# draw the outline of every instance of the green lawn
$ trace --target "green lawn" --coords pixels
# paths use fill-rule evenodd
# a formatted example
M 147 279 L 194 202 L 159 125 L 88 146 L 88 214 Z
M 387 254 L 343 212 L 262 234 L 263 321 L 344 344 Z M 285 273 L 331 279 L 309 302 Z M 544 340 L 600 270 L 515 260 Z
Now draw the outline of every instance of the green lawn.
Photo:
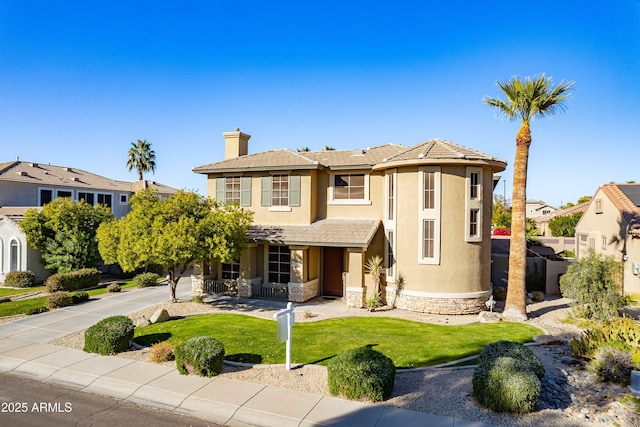
M 33 308 L 45 306 L 47 297 L 45 296 L 1 303 L 0 304 L 0 317 L 12 316 L 26 313 L 29 310 Z M 44 290 L 47 288 L 43 287 L 29 288 L 18 290 L 19 292 L 4 295 L 0 294 L 0 296 L 10 296 L 28 292 L 32 292 L 36 290 Z M 98 288 L 84 291 L 91 296 L 99 294 L 106 293 L 105 287 Z M 135 287 L 132 281 L 128 281 L 124 282 L 119 282 L 121 289 L 125 289 Z M 12 291 L 16 289 L 3 289 L 2 290 Z M 73 294 L 81 291 L 75 291 L 70 293 Z
M 12 296 L 27 293 L 46 290 L 46 286 L 37 286 L 39 287 L 23 288 L 10 288 L 0 287 L 0 297 Z
M 397 368 L 432 366 L 476 354 L 489 343 L 500 340 L 510 340 L 524 343 L 532 340 L 533 336 L 543 332 L 532 326 L 519 323 L 501 322 L 494 324 L 474 324 L 462 326 L 442 326 L 391 318 L 352 317 L 294 324 L 292 331 L 292 363 L 324 363 L 337 354 L 349 349 L 369 345 L 391 358 Z M 206 335 L 214 337 L 224 343 L 227 360 L 257 363 L 276 364 L 285 362 L 285 345 L 276 343 L 276 322 L 237 314 L 212 314 L 193 316 L 152 325 L 142 328 L 136 328 L 134 341 L 143 346 L 166 340 L 174 346 L 192 337 Z

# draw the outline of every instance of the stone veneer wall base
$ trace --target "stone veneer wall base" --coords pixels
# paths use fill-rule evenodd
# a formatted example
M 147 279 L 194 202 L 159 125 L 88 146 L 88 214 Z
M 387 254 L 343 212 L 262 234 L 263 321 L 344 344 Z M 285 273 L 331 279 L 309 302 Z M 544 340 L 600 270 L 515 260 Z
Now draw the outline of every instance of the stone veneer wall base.
M 311 299 L 318 296 L 319 282 L 318 278 L 310 281 L 302 283 L 298 283 L 290 282 L 288 285 L 289 301 L 301 303 Z
M 471 294 L 461 294 L 459 297 L 454 294 L 431 295 L 402 291 L 397 291 L 397 288 L 387 287 L 385 293 L 387 305 L 394 306 L 397 308 L 418 312 L 433 314 L 454 315 L 458 315 L 477 314 L 485 308 L 485 302 L 489 299 L 490 293 L 489 291 Z
M 347 306 L 350 307 L 360 308 L 365 307 L 365 288 L 348 287 L 345 292 L 345 296 L 347 301 Z

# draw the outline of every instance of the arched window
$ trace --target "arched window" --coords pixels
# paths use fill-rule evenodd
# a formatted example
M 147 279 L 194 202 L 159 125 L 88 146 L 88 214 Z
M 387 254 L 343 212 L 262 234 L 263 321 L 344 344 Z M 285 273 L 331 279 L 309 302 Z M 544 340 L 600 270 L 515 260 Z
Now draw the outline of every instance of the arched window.
M 18 239 L 13 239 L 10 244 L 9 263 L 10 268 L 9 271 L 16 271 L 20 270 L 20 245 Z
M 4 274 L 4 243 L 2 239 L 0 237 L 0 274 Z

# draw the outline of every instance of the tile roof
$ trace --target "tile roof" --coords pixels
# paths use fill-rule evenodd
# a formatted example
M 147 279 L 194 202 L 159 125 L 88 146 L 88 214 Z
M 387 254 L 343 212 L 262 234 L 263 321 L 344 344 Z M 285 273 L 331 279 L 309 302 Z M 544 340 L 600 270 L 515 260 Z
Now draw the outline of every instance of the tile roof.
M 544 215 L 534 218 L 536 222 L 548 222 L 552 219 L 557 217 L 573 215 L 575 213 L 581 212 L 584 213 L 588 208 L 590 204 L 590 200 L 573 206 L 562 209 L 556 210 L 548 214 Z
M 116 191 L 133 192 L 135 185 L 141 186 L 139 182 L 134 183 L 114 180 L 85 171 L 81 169 L 20 161 L 0 163 L 0 180 L 6 181 L 30 183 L 46 186 L 62 186 L 71 187 L 79 189 L 92 189 Z M 177 190 L 162 184 L 151 181 L 146 181 L 149 186 L 162 193 L 169 194 L 176 192 Z
M 381 162 L 386 158 L 394 156 L 405 150 L 406 146 L 395 144 L 385 144 L 364 149 L 342 150 L 329 150 L 313 152 L 303 152 L 302 155 L 313 160 L 317 161 L 324 166 L 331 168 L 343 167 L 364 166 L 369 168 L 376 164 Z
M 502 160 L 476 150 L 459 145 L 449 141 L 435 138 L 413 146 L 398 154 L 385 160 L 387 163 L 404 161 L 432 159 L 437 160 L 454 159 L 494 161 L 507 164 Z
M 11 207 L 0 207 L 0 215 L 9 219 L 17 223 L 21 222 L 25 218 L 25 214 L 27 210 L 32 209 L 42 210 L 42 207 L 17 207 L 13 206 Z
M 193 172 L 205 174 L 208 173 L 251 169 L 252 170 L 267 170 L 290 169 L 318 169 L 319 163 L 306 157 L 301 153 L 294 152 L 288 149 L 282 149 L 280 150 L 272 150 L 250 154 L 205 165 L 194 167 Z
M 331 169 L 364 168 L 371 168 L 377 165 L 384 166 L 388 163 L 412 161 L 437 160 L 451 159 L 456 160 L 477 160 L 503 163 L 505 168 L 507 163 L 502 160 L 472 149 L 440 139 L 433 139 L 411 147 L 395 144 L 385 144 L 364 149 L 342 150 L 330 150 L 310 152 L 294 152 L 288 149 L 265 151 L 192 168 L 195 173 L 219 173 L 229 171 L 252 170 L 256 171 L 286 169 L 313 169 L 323 167 Z
M 260 242 L 291 245 L 304 245 L 346 247 L 368 247 L 380 224 L 380 220 L 357 220 L 335 219 L 324 219 L 308 225 L 252 225 L 248 235 L 249 239 Z
M 627 193 L 633 190 L 631 186 L 640 189 L 640 184 L 606 184 L 599 187 L 603 192 L 620 212 L 628 225 L 628 234 L 633 236 L 640 237 L 640 207 L 629 198 Z

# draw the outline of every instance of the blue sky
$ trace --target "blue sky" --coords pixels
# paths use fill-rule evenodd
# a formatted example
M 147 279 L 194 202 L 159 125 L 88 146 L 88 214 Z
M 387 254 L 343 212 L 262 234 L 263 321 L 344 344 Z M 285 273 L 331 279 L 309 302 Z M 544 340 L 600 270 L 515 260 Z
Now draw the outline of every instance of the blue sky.
M 437 136 L 505 159 L 509 165 L 497 190 L 511 198 L 512 168 L 518 124 L 500 118 L 482 102 L 484 96 L 500 97 L 496 81 L 545 73 L 556 81 L 576 81 L 566 114 L 533 122 L 527 198 L 543 200 L 554 206 L 594 193 L 601 183 L 639 181 L 636 156 L 640 133 L 640 0 L 511 2 L 433 2 L 397 0 L 393 2 L 209 1 L 60 1 L 0 0 L 0 162 L 16 159 L 81 168 L 110 178 L 132 181 L 137 177 L 124 166 L 131 140 L 148 139 L 157 155 L 157 171 L 148 179 L 206 194 L 206 177 L 192 173 L 191 168 L 223 159 L 223 132 L 238 128 L 251 135 L 249 152 L 307 146 L 317 151 L 327 145 L 340 149 L 372 146 L 392 142 L 411 146 Z

